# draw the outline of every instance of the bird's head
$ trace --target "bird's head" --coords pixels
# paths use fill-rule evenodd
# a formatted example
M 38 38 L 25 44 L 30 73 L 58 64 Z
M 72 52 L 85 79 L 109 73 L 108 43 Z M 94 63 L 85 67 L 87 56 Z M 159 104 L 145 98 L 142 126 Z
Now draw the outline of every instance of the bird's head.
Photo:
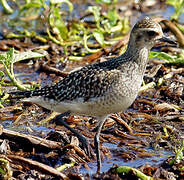
M 148 17 L 144 17 L 144 18 L 137 22 L 134 26 L 132 30 L 131 36 L 132 42 L 133 42 L 137 45 L 136 46 L 141 48 L 144 47 L 148 47 L 146 48 L 150 49 L 156 44 L 160 42 L 167 42 L 171 44 L 176 44 L 174 41 L 164 36 L 161 26 L 155 21 Z

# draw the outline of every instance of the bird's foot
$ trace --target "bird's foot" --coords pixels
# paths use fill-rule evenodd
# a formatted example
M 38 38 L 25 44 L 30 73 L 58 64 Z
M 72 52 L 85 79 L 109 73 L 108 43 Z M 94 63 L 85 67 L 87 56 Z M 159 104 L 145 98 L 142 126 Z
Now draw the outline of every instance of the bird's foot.
M 81 135 L 77 136 L 79 140 L 82 144 L 82 148 L 87 156 L 89 157 L 93 157 L 94 158 L 95 157 L 94 152 L 91 146 L 90 145 L 89 140 L 87 138 L 80 134 Z

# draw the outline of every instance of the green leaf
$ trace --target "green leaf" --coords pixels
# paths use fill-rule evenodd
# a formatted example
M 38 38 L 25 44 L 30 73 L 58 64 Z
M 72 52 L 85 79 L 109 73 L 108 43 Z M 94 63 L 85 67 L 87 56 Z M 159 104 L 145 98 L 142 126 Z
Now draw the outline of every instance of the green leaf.
M 119 17 L 117 13 L 116 9 L 111 9 L 110 11 L 109 9 L 107 16 L 109 20 L 111 26 L 112 26 L 116 25 L 117 21 L 119 18 Z
M 6 174 L 6 170 L 5 172 L 1 167 L 0 170 L 0 174 L 5 175 Z
M 149 58 L 151 59 L 154 58 L 168 60 L 169 61 L 174 59 L 175 57 L 168 54 L 164 52 L 155 52 L 151 51 L 149 54 Z
M 27 51 L 28 52 L 23 52 L 15 54 L 14 55 L 14 61 L 12 62 L 17 62 L 28 59 L 37 58 L 43 57 L 46 55 L 37 52 Z
M 6 72 L 8 76 L 11 80 L 13 84 L 19 88 L 21 90 L 25 90 L 27 89 L 26 85 L 22 85 L 19 81 L 20 80 L 16 80 L 15 75 L 13 69 L 13 64 L 16 62 L 23 60 L 32 58 L 36 58 L 46 56 L 41 54 L 40 53 L 28 51 L 29 52 L 17 53 L 15 55 L 14 50 L 13 48 L 11 49 L 7 52 L 5 54 L 1 54 L 0 57 L 0 64 L 1 62 L 4 66 Z
M 124 34 L 126 34 L 128 31 L 129 33 L 130 27 L 129 19 L 125 17 L 122 21 L 122 27 L 123 25 L 122 32 Z
M 180 64 L 184 64 L 184 50 L 182 50 L 181 53 L 180 53 L 175 56 L 170 55 L 164 52 L 152 52 L 152 50 L 149 54 L 149 55 L 150 60 L 152 58 L 163 59 L 167 62 L 165 63 Z
M 96 23 L 100 23 L 100 13 L 101 7 L 97 6 L 89 6 L 87 11 L 93 13 L 94 17 Z
M 68 30 L 66 26 L 64 21 L 63 21 L 61 16 L 60 15 L 60 8 L 53 7 L 52 9 L 52 13 L 50 13 L 49 18 L 49 23 L 53 30 L 56 35 L 57 33 L 59 40 L 63 41 L 61 40 L 63 39 L 67 39 L 68 37 Z
M 184 13 L 184 0 L 167 0 L 166 3 L 167 4 L 173 6 L 175 10 L 175 12 L 171 17 L 171 19 L 177 20 L 182 13 Z
M 93 35 L 97 41 L 101 46 L 104 46 L 104 36 L 102 32 L 96 29 L 93 33 Z
M 13 61 L 14 55 L 14 50 L 12 47 L 9 51 L 4 54 L 0 54 L 0 63 L 7 67 L 8 69 L 10 65 Z

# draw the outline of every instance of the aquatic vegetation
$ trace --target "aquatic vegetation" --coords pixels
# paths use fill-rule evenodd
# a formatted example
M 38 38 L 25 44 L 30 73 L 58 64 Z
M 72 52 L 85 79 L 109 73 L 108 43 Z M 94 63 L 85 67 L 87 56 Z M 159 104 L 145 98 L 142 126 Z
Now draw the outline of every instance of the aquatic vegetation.
M 23 90 L 30 89 L 34 88 L 29 86 L 31 85 L 24 85 L 17 79 L 14 73 L 13 66 L 16 62 L 24 60 L 33 58 L 44 57 L 45 55 L 36 52 L 28 51 L 29 52 L 15 53 L 15 52 L 13 48 L 12 48 L 4 54 L 0 54 L 0 64 L 3 64 L 6 74 L 7 74 L 14 86 L 18 87 L 18 89 Z M 2 71 L 0 71 L 0 76 L 3 77 L 4 77 L 4 72 Z M 4 84 L 2 78 L 0 84 Z
M 163 52 L 155 52 L 151 51 L 149 55 L 149 56 L 150 59 L 155 58 L 153 59 L 157 58 L 155 59 L 161 59 L 165 60 L 166 63 L 177 64 L 182 64 L 180 65 L 184 64 L 184 50 L 182 50 L 181 53 L 179 53 L 175 55 L 171 55 L 167 53 Z
M 179 16 L 183 13 L 184 13 L 184 0 L 167 0 L 166 3 L 167 4 L 173 6 L 175 10 L 174 14 L 171 16 L 171 19 L 176 20 L 178 20 Z
M 18 7 L 18 11 L 17 16 L 9 21 L 9 25 L 14 28 L 17 32 L 15 33 L 12 32 L 6 35 L 7 38 L 17 38 L 28 37 L 35 38 L 39 41 L 43 42 L 47 42 L 49 40 L 64 47 L 67 55 L 67 48 L 72 46 L 79 47 L 83 47 L 86 49 L 86 53 L 91 53 L 95 52 L 99 50 L 103 47 L 107 45 L 112 45 L 125 34 L 129 31 L 129 19 L 120 17 L 115 7 L 117 0 L 109 1 L 97 1 L 97 6 L 89 6 L 84 13 L 83 17 L 80 17 L 82 21 L 76 21 L 73 17 L 74 11 L 74 5 L 68 0 L 52 0 L 48 1 L 38 0 L 32 1 L 25 1 L 23 5 L 18 1 L 14 1 Z M 41 22 L 47 35 L 42 35 L 37 32 L 35 32 L 34 26 L 41 24 Z M 108 7 L 106 11 L 102 12 L 101 4 L 103 3 L 109 5 L 113 5 Z M 90 46 L 95 43 L 98 45 L 98 49 L 91 49 Z M 90 17 L 90 23 L 84 19 Z M 63 4 L 67 5 L 67 7 L 63 8 Z M 30 31 L 31 26 L 34 30 Z M 29 28 L 25 28 L 28 24 Z M 39 20 L 43 21 L 38 23 Z M 36 28 L 40 30 L 39 27 Z

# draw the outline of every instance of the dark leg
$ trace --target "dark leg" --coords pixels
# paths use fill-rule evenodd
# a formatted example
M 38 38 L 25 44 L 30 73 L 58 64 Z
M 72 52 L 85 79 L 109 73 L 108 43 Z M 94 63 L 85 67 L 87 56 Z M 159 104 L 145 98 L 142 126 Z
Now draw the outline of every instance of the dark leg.
M 105 116 L 106 117 L 102 116 L 104 117 L 99 117 L 98 121 L 99 120 L 97 127 L 97 131 L 96 134 L 94 138 L 94 144 L 96 151 L 97 165 L 97 174 L 98 174 L 100 173 L 101 165 L 100 149 L 99 146 L 99 138 L 101 130 L 105 121 L 107 117 Z
M 57 116 L 56 115 L 57 120 L 57 124 L 63 125 L 65 127 L 71 131 L 79 140 L 81 142 L 86 154 L 89 156 L 90 156 L 90 149 L 88 141 L 84 136 L 80 134 L 74 129 L 69 126 L 63 119 L 64 116 L 69 116 L 70 114 L 69 110 L 68 112 L 66 112 Z

